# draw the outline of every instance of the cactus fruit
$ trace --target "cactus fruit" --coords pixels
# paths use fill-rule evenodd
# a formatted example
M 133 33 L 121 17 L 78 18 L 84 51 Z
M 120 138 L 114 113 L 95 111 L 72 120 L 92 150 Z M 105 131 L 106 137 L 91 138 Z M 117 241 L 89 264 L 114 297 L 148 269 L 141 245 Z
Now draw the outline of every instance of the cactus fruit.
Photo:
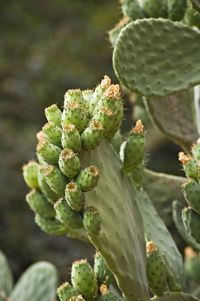
M 60 301 L 65 301 L 70 299 L 71 298 L 79 295 L 78 291 L 74 288 L 67 282 L 64 283 L 58 287 L 57 292 L 58 298 L 59 296 Z
M 23 166 L 23 176 L 26 183 L 29 188 L 33 189 L 37 189 L 39 188 L 38 179 L 38 167 L 39 167 L 38 163 L 34 161 L 30 161 L 30 162 Z
M 85 191 L 85 192 L 93 190 L 97 184 L 100 176 L 100 172 L 98 168 L 94 165 L 91 165 L 80 172 L 76 180 L 78 185 L 80 186 L 81 190 Z
M 95 207 L 89 206 L 91 207 L 87 207 L 85 211 L 84 210 L 83 223 L 84 227 L 87 232 L 89 236 L 94 236 L 98 235 L 101 229 L 101 221 L 100 216 L 98 211 Z
M 49 165 L 45 167 L 45 176 L 47 183 L 54 192 L 59 196 L 64 196 L 65 187 L 67 183 L 67 179 L 65 177 L 57 167 L 52 165 Z
M 56 236 L 65 235 L 67 232 L 67 230 L 65 226 L 60 222 L 56 219 L 50 219 L 39 216 L 41 215 L 36 215 L 35 218 L 35 223 L 39 226 L 41 230 L 50 235 Z
M 50 121 L 43 126 L 42 130 L 45 136 L 49 142 L 58 146 L 61 146 L 61 138 L 62 132 L 60 128 L 52 122 Z
M 61 115 L 62 115 L 61 111 L 56 104 L 54 104 L 50 106 L 45 109 L 45 115 L 47 119 L 48 122 L 52 122 L 59 127 L 61 127 Z
M 80 211 L 83 209 L 84 201 L 84 196 L 82 191 L 81 190 L 81 189 L 78 184 L 74 182 L 70 182 L 70 183 L 66 185 L 65 194 L 65 198 L 68 204 L 73 210 Z
M 55 212 L 52 205 L 48 202 L 48 201 L 42 194 L 35 190 L 33 190 L 27 194 L 26 199 L 27 202 L 32 210 L 37 214 L 38 214 L 43 217 L 50 218 L 54 218 L 55 216 Z
M 190 206 L 198 213 L 200 214 L 200 184 L 193 180 L 189 180 L 189 181 L 184 184 L 183 183 L 182 189 L 183 187 L 183 193 L 185 198 L 189 205 Z
M 79 133 L 74 124 L 67 124 L 67 125 L 63 127 L 61 142 L 62 142 L 62 146 L 64 149 L 68 148 L 73 150 L 75 152 L 80 152 L 81 148 L 81 138 Z
M 149 242 L 148 242 L 146 246 L 147 258 L 147 272 L 149 284 L 149 286 L 153 293 L 158 296 L 162 295 L 167 289 L 167 272 L 166 265 L 164 260 L 160 254 L 155 244 L 151 241 Z
M 46 170 L 46 166 L 39 166 L 38 171 L 38 180 L 39 186 L 41 191 L 51 204 L 58 200 L 58 196 L 50 187 L 47 182 L 45 175 Z
M 187 155 L 186 155 L 182 152 L 180 152 L 179 155 L 179 161 L 182 163 L 184 171 L 187 177 L 195 180 L 199 180 L 198 179 L 200 176 L 200 172 L 199 170 L 197 161 L 193 158 Z
M 59 161 L 59 167 L 60 169 L 66 177 L 71 178 L 72 178 L 76 177 L 79 173 L 81 167 L 80 164 L 80 160 L 78 156 L 70 149 L 63 149 L 60 154 Z
M 78 260 L 80 261 L 75 261 L 72 266 L 71 277 L 71 281 L 74 288 L 87 299 L 91 300 L 96 297 L 97 293 L 97 280 L 93 270 L 89 263 L 85 260 Z
M 36 149 L 38 156 L 40 156 L 43 160 L 45 162 L 49 164 L 52 164 L 57 165 L 61 150 L 60 147 L 57 146 L 53 144 L 48 142 L 49 141 L 42 141 L 37 145 L 37 149 Z
M 94 259 L 94 271 L 95 273 L 99 284 L 104 284 L 109 285 L 115 283 L 115 280 L 113 275 L 106 265 L 105 261 L 102 255 L 98 252 L 96 252 Z
M 89 127 L 86 128 L 82 134 L 81 137 L 82 142 L 85 149 L 88 150 L 96 148 L 99 145 L 103 138 L 104 134 L 104 129 L 101 123 L 102 122 L 100 122 L 93 120 L 92 122 L 91 120 Z

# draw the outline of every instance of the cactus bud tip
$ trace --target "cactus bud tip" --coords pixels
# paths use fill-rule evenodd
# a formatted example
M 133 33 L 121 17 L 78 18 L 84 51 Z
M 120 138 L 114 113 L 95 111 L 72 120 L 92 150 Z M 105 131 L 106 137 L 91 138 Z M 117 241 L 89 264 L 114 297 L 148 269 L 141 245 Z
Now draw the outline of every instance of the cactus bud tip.
M 179 161 L 183 164 L 189 163 L 188 162 L 192 159 L 190 157 L 184 154 L 184 152 L 179 152 Z
M 147 254 L 150 254 L 156 251 L 157 251 L 157 247 L 153 241 L 148 241 L 150 242 L 147 242 L 146 246 L 146 250 Z
M 131 130 L 132 133 L 137 134 L 143 134 L 144 132 L 144 126 L 141 120 L 139 119 L 136 123 L 135 127 Z

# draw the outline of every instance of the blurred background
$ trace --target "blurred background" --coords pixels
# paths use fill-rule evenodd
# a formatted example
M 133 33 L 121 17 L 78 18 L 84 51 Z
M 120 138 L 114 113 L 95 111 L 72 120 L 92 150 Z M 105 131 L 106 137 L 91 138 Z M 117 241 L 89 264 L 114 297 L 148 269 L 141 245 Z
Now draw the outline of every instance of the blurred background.
M 100 81 L 105 73 L 115 79 L 112 68 L 112 49 L 108 41 L 107 32 L 120 19 L 120 10 L 117 0 L 78 0 L 74 1 L 64 0 L 48 0 L 38 1 L 22 0 L 18 1 L 8 0 L 0 2 L 0 32 L 1 36 L 0 45 L 0 248 L 8 256 L 16 279 L 27 266 L 38 260 L 48 260 L 56 264 L 60 271 L 60 274 L 66 276 L 69 267 L 74 259 L 86 257 L 90 259 L 93 253 L 92 248 L 82 243 L 65 238 L 54 238 L 46 235 L 35 225 L 33 215 L 25 201 L 25 196 L 27 189 L 22 179 L 21 170 L 22 165 L 35 157 L 36 134 L 45 122 L 44 115 L 44 108 L 52 103 L 56 103 L 61 106 L 63 101 L 63 95 L 68 88 L 92 88 Z M 178 150 L 175 146 L 162 138 L 158 132 L 153 132 L 153 139 L 158 142 L 149 150 L 150 154 L 148 164 L 155 169 L 174 173 L 178 170 L 176 156 Z M 126 107 L 130 106 L 127 100 Z

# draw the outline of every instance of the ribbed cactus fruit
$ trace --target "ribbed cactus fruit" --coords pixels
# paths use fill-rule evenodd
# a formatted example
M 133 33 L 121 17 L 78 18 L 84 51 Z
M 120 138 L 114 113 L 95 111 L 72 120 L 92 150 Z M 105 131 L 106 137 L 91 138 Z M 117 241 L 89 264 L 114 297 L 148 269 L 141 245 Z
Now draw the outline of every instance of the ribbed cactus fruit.
M 164 96 L 186 89 L 199 83 L 200 79 L 196 62 L 200 60 L 200 55 L 198 49 L 198 45 L 200 45 L 200 36 L 199 32 L 185 25 L 164 19 L 155 19 L 144 19 L 129 23 L 122 31 L 116 43 L 114 51 L 113 60 L 115 72 L 121 83 L 128 89 L 133 92 L 137 92 L 146 96 Z M 184 53 L 184 49 L 187 49 L 187 53 Z M 193 44 L 191 41 L 195 41 Z M 162 52 L 162 58 L 160 55 Z
M 106 265 L 105 261 L 102 255 L 98 252 L 97 251 L 94 257 L 94 271 L 97 277 L 97 278 L 99 285 L 102 284 L 108 285 L 116 283 L 114 277 L 112 273 L 108 268 Z
M 149 286 L 153 293 L 158 296 L 162 295 L 167 289 L 167 271 L 166 264 L 164 259 L 159 252 L 156 245 L 151 241 L 147 243 L 146 247 L 147 259 L 147 273 L 149 284 Z
M 35 223 L 39 226 L 41 230 L 50 235 L 56 236 L 65 235 L 67 232 L 67 230 L 65 226 L 60 222 L 56 219 L 55 218 L 53 219 L 45 218 L 37 214 L 35 216 Z
M 74 124 L 70 124 L 70 123 L 63 127 L 63 128 L 61 140 L 62 144 L 62 147 L 65 149 L 71 149 L 75 152 L 79 152 L 81 149 L 81 137 L 79 132 L 76 128 Z
M 55 212 L 53 208 L 53 207 L 43 195 L 39 192 L 35 190 L 33 190 L 27 194 L 26 199 L 27 202 L 32 210 L 37 214 L 41 215 L 42 217 L 51 218 L 55 217 Z
M 100 233 L 101 229 L 101 220 L 98 209 L 97 209 L 94 207 L 90 206 L 85 209 L 83 219 L 83 224 L 85 229 L 89 236 L 94 237 L 92 236 L 96 236 Z
M 78 184 L 74 182 L 70 182 L 70 183 L 66 185 L 65 192 L 65 198 L 68 204 L 73 210 L 80 211 L 83 209 L 84 201 L 84 196 L 83 192 Z
M 29 188 L 33 189 L 37 189 L 39 188 L 38 177 L 38 171 L 39 165 L 38 163 L 34 161 L 30 161 L 30 162 L 23 166 L 23 176 L 26 183 Z
M 9 297 L 9 300 L 21 301 L 25 301 L 29 300 L 34 301 L 51 301 L 55 299 L 57 283 L 57 273 L 56 269 L 52 264 L 45 262 L 39 262 L 35 264 L 28 268 L 28 269 L 21 277 L 16 284 L 14 288 Z
M 72 266 L 71 277 L 72 284 L 75 289 L 87 299 L 90 300 L 94 299 L 97 295 L 97 280 L 94 272 L 92 268 L 89 263 L 85 260 L 78 260 L 80 261 L 75 261 Z
M 98 168 L 94 165 L 92 165 L 82 170 L 79 174 L 76 181 L 77 181 L 77 184 L 81 187 L 82 191 L 86 191 L 85 192 L 93 190 L 97 184 L 100 176 L 100 172 Z
M 55 164 L 55 166 L 58 162 L 58 161 L 60 154 L 61 150 L 60 147 L 56 146 L 56 145 L 49 142 L 45 140 L 43 141 L 38 143 L 37 148 L 37 153 L 43 161 L 49 164 Z
M 61 127 L 61 117 L 62 113 L 61 111 L 56 104 L 54 104 L 50 106 L 45 109 L 45 115 L 47 119 L 48 122 L 53 122 L 56 126 Z
M 60 153 L 59 162 L 59 167 L 63 174 L 67 177 L 71 179 L 71 178 L 75 178 L 79 173 L 81 168 L 80 164 L 80 160 L 78 156 L 70 149 L 65 149 Z
M 49 142 L 58 146 L 61 146 L 61 137 L 62 133 L 61 128 L 56 125 L 52 122 L 50 121 L 43 126 L 42 131 L 43 132 L 45 137 Z

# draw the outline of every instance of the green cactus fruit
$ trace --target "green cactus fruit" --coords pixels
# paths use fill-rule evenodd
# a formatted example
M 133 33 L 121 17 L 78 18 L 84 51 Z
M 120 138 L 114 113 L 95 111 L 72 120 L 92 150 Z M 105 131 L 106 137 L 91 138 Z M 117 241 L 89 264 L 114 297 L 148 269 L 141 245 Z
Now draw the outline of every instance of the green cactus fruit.
M 92 206 L 89 207 L 88 206 L 84 212 L 83 219 L 83 224 L 85 229 L 89 236 L 98 236 L 100 232 L 101 228 L 101 220 L 98 209 Z
M 145 14 L 147 17 L 158 18 L 167 18 L 168 16 L 168 5 L 167 0 L 159 0 L 161 1 L 153 0 L 144 0 L 143 6 L 143 10 Z
M 141 164 L 135 167 L 132 171 L 131 175 L 134 182 L 137 188 L 140 188 L 142 185 L 144 178 L 144 162 L 141 163 Z
M 128 16 L 130 19 L 135 20 L 139 19 L 144 18 L 144 14 L 142 9 L 138 0 L 123 0 L 119 1 L 121 2 L 122 11 L 124 16 Z
M 190 206 L 198 213 L 200 214 L 200 184 L 193 180 L 191 180 L 182 185 L 184 196 L 189 205 Z
M 191 247 L 187 247 L 184 251 L 185 255 L 184 267 L 186 276 L 188 280 L 190 280 L 194 281 L 198 283 L 200 282 L 200 258 L 199 254 L 194 251 Z
M 107 285 L 103 284 L 100 287 L 100 291 L 101 295 L 100 297 L 100 301 L 116 301 L 119 299 L 117 299 L 115 294 L 111 291 L 108 289 Z
M 81 151 L 81 138 L 79 133 L 75 126 L 76 125 L 71 124 L 67 124 L 67 125 L 63 127 L 62 137 L 61 139 L 62 143 L 62 147 L 65 149 L 67 148 L 71 149 L 75 152 L 77 153 Z
M 52 206 L 48 201 L 42 194 L 35 190 L 33 190 L 26 195 L 26 200 L 32 210 L 37 214 L 38 214 L 43 217 L 47 218 L 51 218 L 55 217 L 55 212 Z
M 155 244 L 151 241 L 149 242 L 148 242 L 146 246 L 147 260 L 147 274 L 150 288 L 155 295 L 160 296 L 166 291 L 167 287 L 167 271 L 165 263 L 165 261 L 161 255 L 160 254 Z
M 67 232 L 66 228 L 62 223 L 55 219 L 50 219 L 44 218 L 40 216 L 37 214 L 35 217 L 35 222 L 43 232 L 47 233 L 49 235 L 58 236 L 65 235 Z
M 200 13 L 200 0 L 191 0 L 189 1 L 193 4 L 192 5 L 196 11 Z
M 61 119 L 62 113 L 61 111 L 56 104 L 54 104 L 50 106 L 45 109 L 45 115 L 47 119 L 48 122 L 52 122 L 59 127 L 61 127 Z
M 50 121 L 43 126 L 42 130 L 45 135 L 45 136 L 49 142 L 58 146 L 61 146 L 61 138 L 62 132 L 61 128 L 56 125 L 52 122 Z
M 99 285 L 104 284 L 109 285 L 115 283 L 115 281 L 114 277 L 112 273 L 108 268 L 102 255 L 98 252 L 96 252 L 94 259 L 94 271 L 96 275 Z
M 126 173 L 130 173 L 136 168 L 140 165 L 142 164 L 144 157 L 144 146 L 145 142 L 144 137 L 144 127 L 141 121 L 142 120 L 138 120 L 135 127 L 133 128 L 129 134 L 127 142 L 125 145 L 123 157 L 123 171 Z
M 200 140 L 198 139 L 196 143 L 192 145 L 192 147 L 191 151 L 194 159 L 198 161 L 200 161 Z
M 109 38 L 109 40 L 113 48 L 114 48 L 115 45 L 118 37 L 123 27 L 129 22 L 130 22 L 130 21 L 129 17 L 126 16 L 124 17 L 115 25 L 113 29 L 112 29 L 108 32 Z
M 76 211 L 80 211 L 83 209 L 84 201 L 84 195 L 81 189 L 78 184 L 74 182 L 70 182 L 70 183 L 66 185 L 65 192 L 65 198 L 68 204 L 72 209 Z
M 200 230 L 199 232 L 200 226 L 200 215 L 193 210 L 193 209 L 189 207 L 184 209 L 183 208 L 182 214 L 182 218 L 186 229 L 193 238 L 195 238 L 196 242 L 199 243 L 200 243 Z
M 62 115 L 62 125 L 63 129 L 67 124 L 74 124 L 77 129 L 80 133 L 87 127 L 89 119 L 89 112 L 77 102 L 73 101 L 75 102 L 69 102 L 64 108 Z
M 56 296 L 56 290 L 58 278 L 56 267 L 51 264 L 47 262 L 39 262 L 35 264 L 28 268 L 28 269 L 20 278 L 17 283 L 14 289 L 9 297 L 9 300 L 18 301 L 50 301 L 55 300 Z
M 65 192 L 65 189 L 66 185 L 68 182 L 66 178 L 57 167 L 52 165 L 48 165 L 45 169 L 45 176 L 47 183 L 54 192 L 59 196 L 64 196 Z
M 23 166 L 23 176 L 26 183 L 29 188 L 33 189 L 37 189 L 39 188 L 38 177 L 38 170 L 39 166 L 37 162 L 33 161 L 29 161 L 26 165 Z
M 69 148 L 62 150 L 59 159 L 59 165 L 60 169 L 63 173 L 63 174 L 69 178 L 73 178 L 77 176 L 80 171 L 81 166 L 80 164 L 80 160 L 78 156 L 78 155 L 75 154 L 72 149 L 67 149 Z
M 82 228 L 83 224 L 82 225 L 82 220 L 81 215 L 77 212 L 71 209 L 64 198 L 63 200 L 63 198 L 59 200 L 54 204 L 54 208 L 56 212 L 56 216 L 59 221 L 63 223 L 66 228 L 73 229 L 77 229 Z
M 91 165 L 80 172 L 78 176 L 76 181 L 79 186 L 80 186 L 81 190 L 85 192 L 93 190 L 96 186 L 98 182 L 100 174 L 99 170 L 95 165 Z
M 0 301 L 3 301 L 8 300 L 8 297 L 13 287 L 13 276 L 7 259 L 5 255 L 0 251 Z
M 185 19 L 184 17 L 185 22 L 191 26 L 195 26 L 199 28 L 200 28 L 200 13 L 199 13 L 193 8 L 191 4 L 190 4 L 187 9 L 185 15 Z
M 97 295 L 97 288 L 98 290 L 97 280 L 94 272 L 87 260 L 78 260 L 80 261 L 75 261 L 72 266 L 71 275 L 71 281 L 74 288 L 85 298 L 89 300 L 93 300 Z
M 59 156 L 61 151 L 60 147 L 57 146 L 53 144 L 48 142 L 49 141 L 41 141 L 43 142 L 39 142 L 36 149 L 38 156 L 39 156 L 43 159 L 42 160 L 49 164 L 52 164 L 57 165 L 58 163 Z
M 68 301 L 71 297 L 78 296 L 79 294 L 76 289 L 71 286 L 68 282 L 63 283 L 61 286 L 59 286 L 57 290 L 57 294 L 60 300 L 61 301 Z
M 89 108 L 89 104 L 85 97 L 83 95 L 82 91 L 79 89 L 71 89 L 67 91 L 64 96 L 64 107 L 66 107 L 72 103 L 76 103 L 80 105 L 83 109 L 88 110 Z
M 95 148 L 99 145 L 103 138 L 104 133 L 104 129 L 101 123 L 97 121 L 93 120 L 92 120 L 89 125 L 84 131 L 81 136 L 82 143 L 84 147 L 86 150 L 90 150 Z
M 179 161 L 182 163 L 184 171 L 187 177 L 192 179 L 197 180 L 200 178 L 200 170 L 198 164 L 198 162 L 196 160 L 189 156 L 184 154 L 183 152 L 179 152 Z
M 85 90 L 83 90 L 82 93 L 82 95 L 84 99 L 86 102 L 89 112 L 90 112 L 90 104 L 92 100 L 93 96 L 93 90 L 89 89 Z
M 45 175 L 46 170 L 46 166 L 39 166 L 38 173 L 38 178 L 39 186 L 42 192 L 51 204 L 58 200 L 58 196 L 50 187 L 47 182 Z
M 168 7 L 169 19 L 171 19 L 173 21 L 178 21 L 182 20 L 185 14 L 187 6 L 187 0 L 168 0 Z
M 165 19 L 157 19 L 151 18 L 129 23 L 122 31 L 118 39 L 114 50 L 113 61 L 115 72 L 122 85 L 131 91 L 148 96 L 164 96 L 169 95 L 196 85 L 200 82 L 200 74 L 196 62 L 200 60 L 200 54 L 198 45 L 200 45 L 200 33 L 188 26 L 179 22 L 175 22 Z M 183 51 L 187 49 L 186 53 Z

